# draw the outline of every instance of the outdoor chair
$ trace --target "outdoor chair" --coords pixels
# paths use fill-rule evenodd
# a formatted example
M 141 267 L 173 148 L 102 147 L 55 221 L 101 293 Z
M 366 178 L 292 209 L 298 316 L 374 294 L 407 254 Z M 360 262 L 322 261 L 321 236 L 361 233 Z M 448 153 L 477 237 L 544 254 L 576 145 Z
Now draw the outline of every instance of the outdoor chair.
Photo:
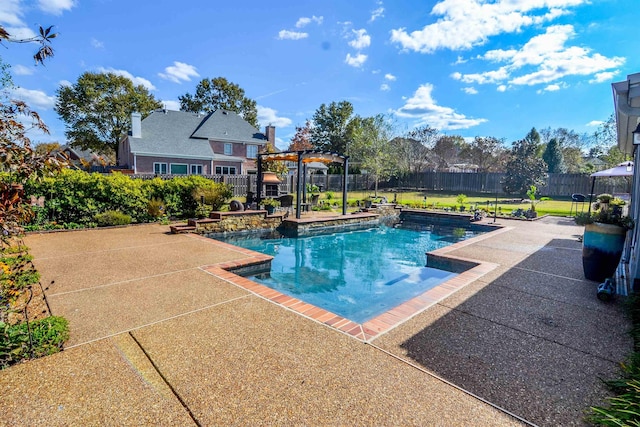
M 586 201 L 586 196 L 582 194 L 576 193 L 575 193 L 571 195 L 572 203 L 570 209 L 569 217 L 570 216 L 571 216 L 574 208 L 575 206 L 575 213 L 577 216 L 578 210 L 578 206 L 580 203 L 581 211 L 582 212 L 584 212 L 584 205 Z
M 292 210 L 293 206 L 293 195 L 288 194 L 278 197 L 277 199 L 280 203 L 280 207 L 285 209 L 288 211 Z

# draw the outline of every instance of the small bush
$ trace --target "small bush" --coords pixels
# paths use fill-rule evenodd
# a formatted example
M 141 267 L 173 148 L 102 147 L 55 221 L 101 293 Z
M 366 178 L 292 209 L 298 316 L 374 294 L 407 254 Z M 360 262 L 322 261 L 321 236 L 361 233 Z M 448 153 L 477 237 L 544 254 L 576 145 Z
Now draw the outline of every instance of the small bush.
M 330 191 L 326 191 L 328 192 L 325 192 L 325 198 L 328 200 L 330 200 L 334 198 L 334 193 Z
M 51 316 L 46 318 L 26 323 L 22 323 L 15 325 L 0 322 L 0 368 L 3 369 L 24 359 L 35 358 L 57 353 L 61 350 L 64 343 L 69 337 L 68 321 L 61 317 Z M 31 340 L 29 336 L 29 329 L 31 332 Z
M 147 212 L 150 217 L 156 219 L 162 217 L 165 213 L 166 208 L 164 203 L 161 199 L 153 198 L 148 201 L 147 207 Z
M 130 224 L 132 219 L 131 216 L 122 213 L 118 211 L 108 211 L 95 215 L 94 219 L 100 227 L 108 226 L 125 225 Z

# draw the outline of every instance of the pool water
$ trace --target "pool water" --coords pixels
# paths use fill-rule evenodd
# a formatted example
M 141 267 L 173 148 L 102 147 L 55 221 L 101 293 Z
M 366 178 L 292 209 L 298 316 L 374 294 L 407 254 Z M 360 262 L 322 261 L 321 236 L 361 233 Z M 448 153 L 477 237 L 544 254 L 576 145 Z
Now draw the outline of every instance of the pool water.
M 223 238 L 225 242 L 273 256 L 270 272 L 248 277 L 252 280 L 276 290 L 359 323 L 369 320 L 457 275 L 447 271 L 426 267 L 426 253 L 475 235 L 473 232 L 458 228 L 414 226 L 382 226 L 362 230 L 294 238 L 275 235 L 264 237 L 243 235 Z

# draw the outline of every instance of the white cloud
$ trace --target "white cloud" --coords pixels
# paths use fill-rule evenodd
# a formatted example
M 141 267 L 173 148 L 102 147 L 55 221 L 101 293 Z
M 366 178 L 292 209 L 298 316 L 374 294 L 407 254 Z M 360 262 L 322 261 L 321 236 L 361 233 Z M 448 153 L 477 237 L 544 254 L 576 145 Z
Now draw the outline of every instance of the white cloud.
M 561 86 L 557 84 L 552 84 L 548 85 L 544 88 L 537 91 L 538 95 L 539 94 L 546 92 L 552 92 L 557 91 L 561 89 Z
M 468 94 L 473 95 L 478 94 L 478 91 L 473 87 L 466 87 L 461 89 Z
M 344 62 L 353 67 L 354 67 L 358 68 L 362 66 L 367 59 L 367 55 L 360 53 L 359 53 L 354 56 L 348 53 Z
M 91 38 L 90 42 L 93 48 L 100 49 L 104 48 L 104 43 L 94 38 Z
M 597 53 L 592 53 L 588 48 L 573 46 L 566 46 L 567 41 L 575 35 L 573 25 L 558 25 L 547 28 L 545 33 L 533 37 L 519 49 L 499 50 L 489 51 L 477 58 L 495 62 L 502 62 L 507 64 L 497 69 L 478 73 L 469 74 L 453 73 L 452 78 L 468 83 L 487 84 L 502 84 L 506 81 L 512 85 L 525 85 L 548 84 L 568 76 L 579 76 L 596 75 L 595 80 L 601 79 L 605 81 L 611 78 L 617 71 L 604 71 L 621 66 L 626 60 L 622 57 L 615 57 L 609 58 Z
M 18 64 L 11 67 L 11 69 L 15 75 L 32 75 L 34 72 L 34 68 L 21 65 Z
M 468 60 L 463 58 L 462 56 L 458 56 L 454 64 L 454 65 L 458 65 L 463 64 L 467 62 L 468 62 Z
M 591 127 L 597 127 L 605 123 L 604 121 L 598 120 L 592 120 L 586 124 L 586 126 Z
M 138 77 L 134 76 L 129 72 L 125 70 L 121 70 L 110 68 L 99 67 L 99 71 L 103 73 L 111 73 L 125 77 L 131 80 L 135 86 L 141 85 L 150 90 L 155 90 L 156 88 L 150 81 L 142 77 Z
M 24 40 L 29 39 L 36 37 L 36 33 L 28 27 L 14 27 L 8 26 L 4 28 L 9 34 L 12 39 L 20 40 Z
M 367 33 L 366 29 L 360 29 L 358 30 L 352 30 L 353 38 L 348 44 L 352 47 L 359 50 L 369 47 L 371 43 L 371 37 Z
M 278 34 L 278 39 L 283 40 L 287 39 L 290 40 L 296 40 L 303 39 L 308 37 L 308 33 L 291 31 L 287 30 L 281 30 Z
M 380 90 L 383 91 L 389 91 L 391 89 L 389 85 L 387 83 L 383 83 L 382 85 L 381 83 Z
M 70 81 L 66 80 L 61 80 L 57 83 L 61 86 L 72 86 L 72 83 Z
M 506 33 L 518 32 L 524 27 L 536 25 L 550 21 L 569 12 L 567 8 L 588 2 L 588 0 L 497 0 L 493 2 L 482 0 L 442 0 L 433 7 L 431 15 L 438 17 L 436 22 L 425 26 L 421 29 L 408 33 L 405 28 L 391 30 L 391 41 L 400 45 L 403 49 L 424 53 L 432 53 L 438 49 L 467 50 L 475 46 L 485 44 L 490 37 Z
M 292 120 L 288 118 L 284 117 L 279 117 L 277 114 L 277 110 L 259 105 L 257 105 L 258 121 L 263 125 L 272 125 L 276 127 L 288 127 L 292 125 Z
M 157 73 L 162 78 L 177 83 L 182 83 L 182 81 L 190 81 L 192 77 L 198 77 L 200 76 L 196 70 L 195 66 L 177 61 L 174 61 L 172 66 L 165 67 L 164 73 Z
M 616 70 L 615 71 L 596 73 L 593 79 L 588 82 L 591 83 L 597 83 L 610 82 L 613 78 L 613 77 L 619 73 L 619 72 L 620 71 Z
M 507 86 L 505 85 L 500 85 L 497 87 L 497 91 L 500 92 L 505 92 L 507 90 Z
M 374 74 L 378 74 L 382 71 L 378 69 L 374 70 L 372 70 L 371 73 Z
M 41 109 L 52 109 L 55 105 L 56 97 L 47 95 L 44 91 L 38 90 L 31 90 L 19 87 L 12 90 L 12 95 L 18 99 L 23 100 L 32 107 L 37 107 Z
M 385 9 L 383 6 L 383 2 L 381 1 L 377 1 L 376 3 L 379 7 L 371 11 L 371 15 L 369 20 L 368 22 L 370 23 L 375 21 L 376 19 L 384 17 L 384 13 Z
M 394 81 L 396 80 L 396 76 L 393 75 L 389 73 L 388 73 L 384 75 L 385 79 L 390 81 Z
M 75 5 L 75 0 L 38 0 L 38 7 L 43 11 L 55 15 L 61 15 L 64 11 L 71 10 Z
M 433 86 L 428 83 L 420 86 L 415 92 L 412 97 L 406 100 L 405 105 L 395 111 L 396 116 L 415 120 L 415 126 L 427 124 L 438 129 L 444 130 L 465 129 L 475 126 L 487 121 L 486 119 L 476 119 L 468 118 L 464 115 L 456 112 L 450 107 L 439 106 L 433 98 L 431 94 Z
M 163 108 L 168 109 L 166 110 L 179 111 L 180 109 L 180 105 L 179 101 L 173 100 L 162 100 Z
M 323 16 L 316 17 L 315 15 L 311 17 L 303 17 L 299 18 L 295 25 L 296 28 L 301 28 L 307 25 L 312 22 L 314 22 L 320 25 L 323 23 Z

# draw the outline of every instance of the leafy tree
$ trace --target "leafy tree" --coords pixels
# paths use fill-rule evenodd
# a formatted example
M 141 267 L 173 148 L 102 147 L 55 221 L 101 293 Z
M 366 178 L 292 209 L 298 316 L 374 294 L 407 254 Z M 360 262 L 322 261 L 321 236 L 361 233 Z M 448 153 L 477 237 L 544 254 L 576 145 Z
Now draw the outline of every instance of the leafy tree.
M 52 142 L 50 143 L 41 143 L 37 145 L 36 145 L 34 149 L 37 154 L 47 154 L 53 152 L 53 151 L 58 149 L 62 146 L 57 142 Z
M 281 178 L 288 174 L 288 168 L 285 161 L 277 160 L 279 161 L 263 161 L 263 170 L 273 172 Z M 261 154 L 266 154 L 277 153 L 278 151 L 272 143 L 268 142 L 261 151 Z
M 561 143 L 556 138 L 552 138 L 547 144 L 544 152 L 542 158 L 546 162 L 547 166 L 547 173 L 565 173 L 567 169 L 564 163 L 564 159 L 563 154 Z
M 289 151 L 297 151 L 312 150 L 314 147 L 310 140 L 311 138 L 311 124 L 308 119 L 303 127 L 297 126 L 296 131 L 294 135 L 288 148 Z
M 438 139 L 439 133 L 437 129 L 433 128 L 428 125 L 424 125 L 408 132 L 407 137 L 419 141 L 423 145 L 429 149 L 432 149 Z
M 610 146 L 606 153 L 600 157 L 606 164 L 607 168 L 614 167 L 620 163 L 627 160 L 627 155 L 620 150 L 615 144 L 614 146 Z
M 459 159 L 459 154 L 466 148 L 467 144 L 465 140 L 460 136 L 453 136 L 445 135 L 438 138 L 432 150 L 431 150 L 437 163 L 437 167 L 441 169 L 447 169 L 451 164 L 455 164 Z
M 65 123 L 66 129 L 65 133 L 71 145 L 85 149 L 90 149 L 99 153 L 114 154 L 118 162 L 118 146 L 121 139 L 131 129 L 131 112 L 140 112 L 144 118 L 155 109 L 161 108 L 161 103 L 142 85 L 134 86 L 133 82 L 126 77 L 117 75 L 113 73 L 96 73 L 86 72 L 79 77 L 77 82 L 70 86 L 61 86 L 57 91 L 57 98 L 55 110 Z
M 390 142 L 394 147 L 394 151 L 397 157 L 396 158 L 398 170 L 399 173 L 418 173 L 422 172 L 432 165 L 429 159 L 430 151 L 428 148 L 417 140 L 407 137 L 399 137 L 394 139 Z
M 504 157 L 502 154 L 505 152 L 503 141 L 494 137 L 482 137 L 476 136 L 472 142 L 460 153 L 461 157 L 467 161 L 478 166 L 478 172 L 492 172 L 502 170 Z
M 359 118 L 354 121 L 353 114 L 353 105 L 347 101 L 342 101 L 338 103 L 334 102 L 328 105 L 322 104 L 313 115 L 313 126 L 311 130 L 310 141 L 316 149 L 350 155 L 350 146 L 353 141 L 353 136 L 357 129 L 359 122 Z
M 540 136 L 534 127 L 524 139 L 514 142 L 512 146 L 509 158 L 506 164 L 506 174 L 503 183 L 503 190 L 509 194 L 519 194 L 524 195 L 529 190 L 531 185 L 541 186 L 544 182 L 546 166 L 543 160 L 537 156 L 540 145 Z
M 390 143 L 393 133 L 392 127 L 388 120 L 385 116 L 380 114 L 374 117 L 365 118 L 360 120 L 360 126 L 354 136 L 352 151 L 354 158 L 359 161 L 362 169 L 366 169 L 369 174 L 373 175 L 375 182 L 375 196 L 377 196 L 378 184 L 380 180 L 384 180 L 390 178 L 397 170 L 397 156 L 394 149 L 394 145 Z
M 211 79 L 203 79 L 197 84 L 195 94 L 187 93 L 179 97 L 181 111 L 200 113 L 208 113 L 220 109 L 231 111 L 240 115 L 249 123 L 258 129 L 257 108 L 256 101 L 246 97 L 245 92 L 240 86 L 227 80 L 224 76 Z

